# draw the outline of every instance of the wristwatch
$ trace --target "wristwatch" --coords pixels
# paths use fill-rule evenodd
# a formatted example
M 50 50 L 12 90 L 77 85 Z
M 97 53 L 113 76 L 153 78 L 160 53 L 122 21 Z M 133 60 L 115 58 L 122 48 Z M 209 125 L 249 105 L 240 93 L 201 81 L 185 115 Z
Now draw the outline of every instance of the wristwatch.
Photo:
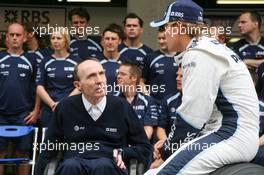
M 122 148 L 118 148 L 120 149 L 117 149 L 117 153 L 119 156 L 120 154 L 123 159 L 124 153 L 124 152 Z

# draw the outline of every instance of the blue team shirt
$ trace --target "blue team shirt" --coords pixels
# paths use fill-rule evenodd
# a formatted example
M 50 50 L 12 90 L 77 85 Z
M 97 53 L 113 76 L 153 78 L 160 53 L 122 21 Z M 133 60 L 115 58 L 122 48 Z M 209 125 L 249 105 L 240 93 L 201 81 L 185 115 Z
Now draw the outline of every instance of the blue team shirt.
M 230 45 L 229 47 L 243 60 L 246 59 L 264 58 L 264 38 L 262 37 L 260 41 L 257 45 L 254 45 L 249 43 L 244 39 L 242 39 L 235 43 Z
M 107 90 L 108 94 L 112 95 L 113 92 L 114 94 L 115 87 L 117 82 L 116 81 L 117 76 L 117 72 L 121 63 L 120 59 L 116 61 L 116 60 L 107 59 L 102 53 L 98 58 L 101 60 L 100 62 L 102 65 L 105 71 L 105 73 L 107 80 L 107 86 L 108 84 Z
M 36 59 L 37 63 L 37 67 L 39 67 L 40 62 L 45 58 L 43 57 L 47 57 L 52 55 L 53 54 L 53 50 L 50 48 L 45 48 L 43 49 L 38 49 L 35 51 L 28 51 L 29 54 L 34 54 L 34 56 Z
M 123 43 L 119 45 L 118 48 L 120 54 L 121 60 L 122 61 L 128 60 L 138 64 L 139 65 L 140 65 L 142 69 L 144 65 L 144 60 L 147 54 L 153 52 L 153 50 L 147 46 L 143 44 L 143 46 L 139 48 L 129 47 Z
M 102 51 L 102 49 L 100 45 L 96 42 L 90 38 L 81 39 L 77 39 L 72 37 L 70 44 L 70 53 L 71 51 L 72 55 L 77 56 L 83 60 L 84 60 L 90 57 L 96 58 Z
M 33 54 L 29 54 L 25 52 L 20 55 L 16 55 L 10 54 L 5 51 L 0 52 L 0 87 L 1 91 L 0 92 L 0 113 L 4 115 L 9 115 L 16 114 L 29 111 L 33 109 L 34 103 L 32 96 L 32 88 L 35 84 L 35 80 L 37 69 L 36 63 L 36 59 Z
M 258 95 L 260 99 L 264 100 L 264 63 L 262 63 L 262 65 L 261 63 L 257 69 L 258 80 L 257 81 L 256 88 Z
M 158 122 L 158 118 L 159 114 L 158 107 L 154 99 L 141 93 L 137 93 L 131 104 L 138 117 L 141 122 L 143 126 L 157 126 Z M 119 92 L 113 95 L 118 96 L 126 99 L 126 97 L 121 93 Z
M 59 59 L 52 56 L 44 58 L 40 65 L 40 68 L 37 75 L 37 80 L 36 78 L 37 85 L 41 85 L 45 87 L 46 90 L 49 95 L 54 101 L 58 101 L 66 97 L 73 91 L 74 87 L 73 83 L 74 79 L 74 78 L 73 74 L 75 66 L 82 60 L 78 57 L 74 56 L 71 55 L 65 59 L 63 58 Z
M 177 92 L 176 83 L 176 73 L 178 69 L 178 65 L 175 61 L 174 56 L 170 56 L 166 55 L 159 50 L 156 51 L 147 55 L 144 61 L 143 77 L 146 81 L 146 83 L 144 84 L 150 85 L 150 95 L 156 99 L 160 101 L 166 96 L 173 93 Z M 158 87 L 158 90 L 155 90 L 155 87 Z
M 178 92 L 178 93 L 174 94 L 176 93 L 167 96 L 163 99 L 161 105 L 161 109 L 160 116 L 158 120 L 158 126 L 166 130 L 166 135 L 168 135 L 170 131 L 171 127 L 174 122 L 174 121 L 176 118 L 176 109 L 180 106 L 181 102 L 182 94 Z

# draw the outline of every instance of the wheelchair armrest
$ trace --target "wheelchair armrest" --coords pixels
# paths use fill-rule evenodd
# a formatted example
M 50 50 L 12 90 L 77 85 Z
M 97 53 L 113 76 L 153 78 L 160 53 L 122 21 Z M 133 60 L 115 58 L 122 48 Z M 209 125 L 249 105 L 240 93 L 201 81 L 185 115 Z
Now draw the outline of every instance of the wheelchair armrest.
M 54 158 L 56 159 L 50 160 L 52 161 L 48 163 L 45 168 L 44 173 L 43 175 L 54 175 L 56 170 L 56 169 L 61 161 L 62 160 L 58 158 Z
M 143 175 L 144 173 L 144 165 L 143 163 L 139 163 L 136 159 L 131 159 L 129 165 L 130 163 L 129 168 L 129 175 Z
M 63 154 L 64 153 L 60 152 L 59 153 L 55 158 L 51 160 L 52 161 L 48 163 L 45 168 L 44 173 L 43 175 L 54 175 L 57 168 L 62 161 L 63 159 Z

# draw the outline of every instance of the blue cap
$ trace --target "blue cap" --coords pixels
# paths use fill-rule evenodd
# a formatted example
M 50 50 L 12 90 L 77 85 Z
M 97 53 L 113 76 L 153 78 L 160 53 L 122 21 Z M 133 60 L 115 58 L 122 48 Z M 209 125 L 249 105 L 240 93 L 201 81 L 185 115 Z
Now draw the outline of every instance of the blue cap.
M 151 27 L 158 27 L 163 25 L 169 22 L 177 20 L 193 23 L 203 23 L 203 9 L 198 5 L 191 0 L 176 0 L 176 1 L 169 5 L 167 9 L 163 18 L 163 19 L 152 21 L 150 24 Z

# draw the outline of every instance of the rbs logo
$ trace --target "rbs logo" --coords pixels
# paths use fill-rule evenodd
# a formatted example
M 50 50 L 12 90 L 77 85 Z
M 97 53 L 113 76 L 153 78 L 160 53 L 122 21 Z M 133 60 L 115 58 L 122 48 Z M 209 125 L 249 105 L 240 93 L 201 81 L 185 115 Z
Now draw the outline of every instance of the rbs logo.
M 184 13 L 180 12 L 171 12 L 170 16 L 180 17 L 180 18 L 184 17 Z
M 21 22 L 23 23 L 32 22 L 30 21 L 42 24 L 48 24 L 50 21 L 49 16 L 50 12 L 48 11 L 39 11 L 31 10 L 33 11 L 27 10 L 21 10 Z

